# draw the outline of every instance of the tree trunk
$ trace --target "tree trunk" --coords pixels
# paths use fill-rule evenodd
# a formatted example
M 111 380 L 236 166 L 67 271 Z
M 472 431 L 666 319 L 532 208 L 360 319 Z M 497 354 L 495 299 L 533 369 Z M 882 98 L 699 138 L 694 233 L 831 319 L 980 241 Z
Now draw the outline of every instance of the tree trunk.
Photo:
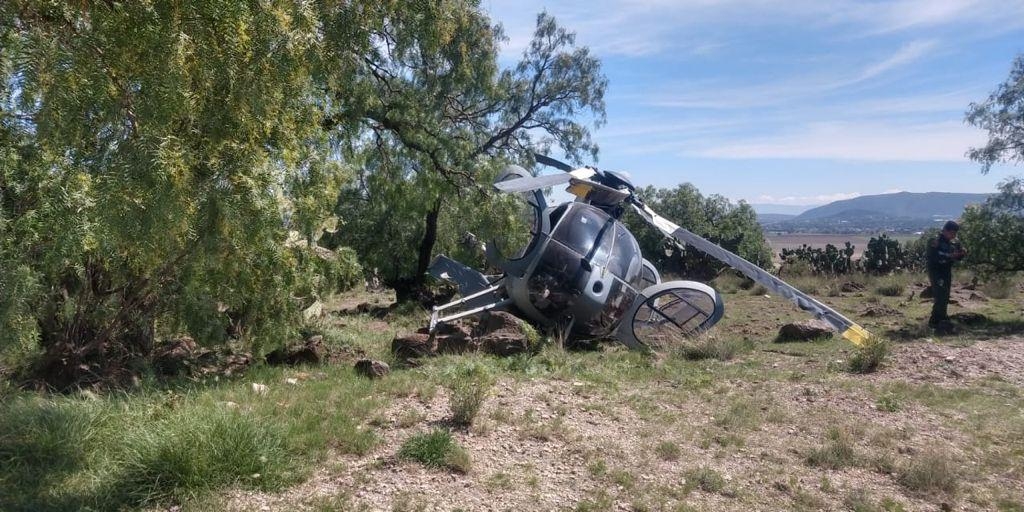
M 417 267 L 412 276 L 400 279 L 395 283 L 396 299 L 400 302 L 410 301 L 429 302 L 431 298 L 425 287 L 426 282 L 425 277 L 429 267 L 437 239 L 438 221 L 440 210 L 443 203 L 440 197 L 435 200 L 432 207 L 426 214 L 424 220 L 424 234 L 418 249 Z

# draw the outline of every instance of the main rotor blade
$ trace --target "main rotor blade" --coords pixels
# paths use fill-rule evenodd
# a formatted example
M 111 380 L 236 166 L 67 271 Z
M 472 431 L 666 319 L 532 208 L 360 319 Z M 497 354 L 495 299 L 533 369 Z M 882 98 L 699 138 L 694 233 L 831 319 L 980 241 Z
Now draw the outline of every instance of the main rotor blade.
M 680 244 L 687 244 L 719 260 L 775 293 L 790 300 L 803 310 L 811 313 L 835 327 L 844 337 L 855 345 L 862 346 L 872 337 L 865 329 L 828 306 L 813 298 L 741 257 L 675 224 L 660 216 L 646 205 L 634 203 L 634 208 L 649 223 Z
M 563 171 L 567 172 L 571 172 L 574 168 L 568 164 L 552 158 L 545 155 L 538 154 L 534 154 L 536 162 L 541 164 L 556 168 Z
M 574 179 L 587 179 L 591 177 L 595 174 L 594 170 L 586 167 L 578 169 L 572 170 L 566 174 L 556 174 L 533 177 L 526 177 L 513 179 L 494 183 L 494 188 L 502 192 L 508 192 L 513 193 L 530 191 L 559 185 L 570 181 Z

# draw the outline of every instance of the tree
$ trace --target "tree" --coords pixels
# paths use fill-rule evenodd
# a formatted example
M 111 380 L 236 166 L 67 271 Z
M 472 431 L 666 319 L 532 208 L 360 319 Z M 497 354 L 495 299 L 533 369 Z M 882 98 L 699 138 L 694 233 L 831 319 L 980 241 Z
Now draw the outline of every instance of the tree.
M 966 262 L 976 266 L 984 272 L 1011 272 L 1024 270 L 1024 181 L 1020 177 L 1007 179 L 999 187 L 999 193 L 986 201 L 983 205 L 970 207 L 965 211 L 962 224 L 961 237 L 969 251 Z M 1019 55 L 1014 62 L 1007 80 L 998 86 L 988 99 L 979 104 L 972 103 L 965 117 L 968 123 L 988 131 L 989 141 L 984 147 L 971 149 L 968 156 L 982 165 L 982 172 L 986 173 L 998 162 L 1017 163 L 1024 162 L 1024 55 Z
M 998 86 L 994 92 L 982 103 L 971 103 L 966 114 L 966 121 L 975 126 L 988 131 L 989 139 L 986 145 L 980 148 L 969 149 L 968 156 L 981 164 L 983 173 L 989 172 L 991 166 L 999 162 L 1024 162 L 1024 54 L 1015 59 L 1007 80 Z
M 436 4 L 411 1 L 404 9 L 378 13 L 365 55 L 358 59 L 356 96 L 345 90 L 335 90 L 336 110 L 324 121 L 327 128 L 340 129 L 346 158 L 359 164 L 360 174 L 355 186 L 342 195 L 338 210 L 346 212 L 351 221 L 337 241 L 357 248 L 367 265 L 380 271 L 385 283 L 395 288 L 401 300 L 416 297 L 424 285 L 428 263 L 436 252 L 459 252 L 458 241 L 467 229 L 484 239 L 501 232 L 513 215 L 509 201 L 492 195 L 486 186 L 506 162 L 532 163 L 532 152 L 558 146 L 574 161 L 597 155 L 588 129 L 576 119 L 584 115 L 603 121 L 606 80 L 600 73 L 600 63 L 584 48 L 575 48 L 574 35 L 559 27 L 551 16 L 539 14 L 534 38 L 515 68 L 498 72 L 497 45 L 503 37 L 473 2 L 453 1 Z M 429 36 L 410 40 L 401 28 L 418 24 Z M 446 223 L 455 229 L 440 229 Z
M 961 225 L 960 238 L 968 252 L 968 256 L 965 262 L 987 273 L 1024 272 L 1024 178 L 1011 178 L 999 185 L 999 193 L 991 197 L 982 205 L 970 206 L 965 210 Z
M 286 246 L 289 231 L 311 232 L 325 217 L 345 175 L 320 127 L 324 107 L 317 100 L 324 59 L 320 14 L 305 4 L 283 0 L 252 3 L 230 1 L 72 2 L 17 0 L 0 3 L 0 298 L 0 347 L 39 343 L 46 352 L 38 370 L 59 388 L 122 372 L 136 360 L 146 357 L 156 336 L 185 333 L 208 343 L 222 343 L 229 334 L 254 344 L 282 342 L 295 326 L 298 311 L 311 288 L 304 265 L 317 260 L 306 245 Z
M 637 190 L 638 195 L 655 211 L 683 227 L 735 253 L 764 268 L 771 264 L 771 253 L 753 209 L 746 203 L 732 204 L 724 197 L 717 195 L 705 197 L 692 184 L 686 183 L 671 189 L 658 189 L 649 186 Z M 626 215 L 624 221 L 637 238 L 644 256 L 666 273 L 707 281 L 725 268 L 724 264 L 690 247 L 681 248 L 669 242 L 658 232 L 634 215 Z

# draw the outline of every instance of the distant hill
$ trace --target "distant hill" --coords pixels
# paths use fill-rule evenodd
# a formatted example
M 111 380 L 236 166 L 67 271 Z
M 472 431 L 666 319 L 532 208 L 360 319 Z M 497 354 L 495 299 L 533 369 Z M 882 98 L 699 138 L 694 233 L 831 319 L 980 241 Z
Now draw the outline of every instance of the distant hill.
M 808 220 L 842 215 L 846 212 L 870 212 L 896 218 L 931 219 L 941 218 L 948 219 L 958 218 L 968 204 L 976 204 L 984 202 L 990 194 L 976 194 L 937 192 L 919 193 L 901 192 L 900 193 L 864 196 L 834 202 L 808 210 L 797 217 L 797 221 Z
M 767 225 L 794 219 L 798 215 L 777 213 L 757 213 L 757 221 L 762 225 Z
M 768 229 L 775 231 L 835 233 L 852 233 L 886 231 L 913 232 L 935 227 L 944 220 L 959 218 L 967 205 L 983 203 L 990 194 L 975 194 L 936 192 L 922 193 L 900 192 L 891 194 L 864 196 L 835 202 L 811 209 L 793 218 L 761 223 Z
M 754 209 L 757 214 L 782 214 L 796 216 L 814 207 L 813 206 L 799 205 L 769 204 L 751 203 L 750 206 Z

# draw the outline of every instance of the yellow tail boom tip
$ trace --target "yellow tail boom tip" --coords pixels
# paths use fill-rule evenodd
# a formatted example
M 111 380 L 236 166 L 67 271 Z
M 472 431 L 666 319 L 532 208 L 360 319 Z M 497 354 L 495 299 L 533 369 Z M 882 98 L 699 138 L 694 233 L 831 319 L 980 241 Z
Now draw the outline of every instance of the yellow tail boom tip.
M 865 329 L 857 324 L 854 324 L 841 334 L 842 336 L 855 345 L 859 346 L 863 346 L 869 342 L 871 338 L 871 334 Z

